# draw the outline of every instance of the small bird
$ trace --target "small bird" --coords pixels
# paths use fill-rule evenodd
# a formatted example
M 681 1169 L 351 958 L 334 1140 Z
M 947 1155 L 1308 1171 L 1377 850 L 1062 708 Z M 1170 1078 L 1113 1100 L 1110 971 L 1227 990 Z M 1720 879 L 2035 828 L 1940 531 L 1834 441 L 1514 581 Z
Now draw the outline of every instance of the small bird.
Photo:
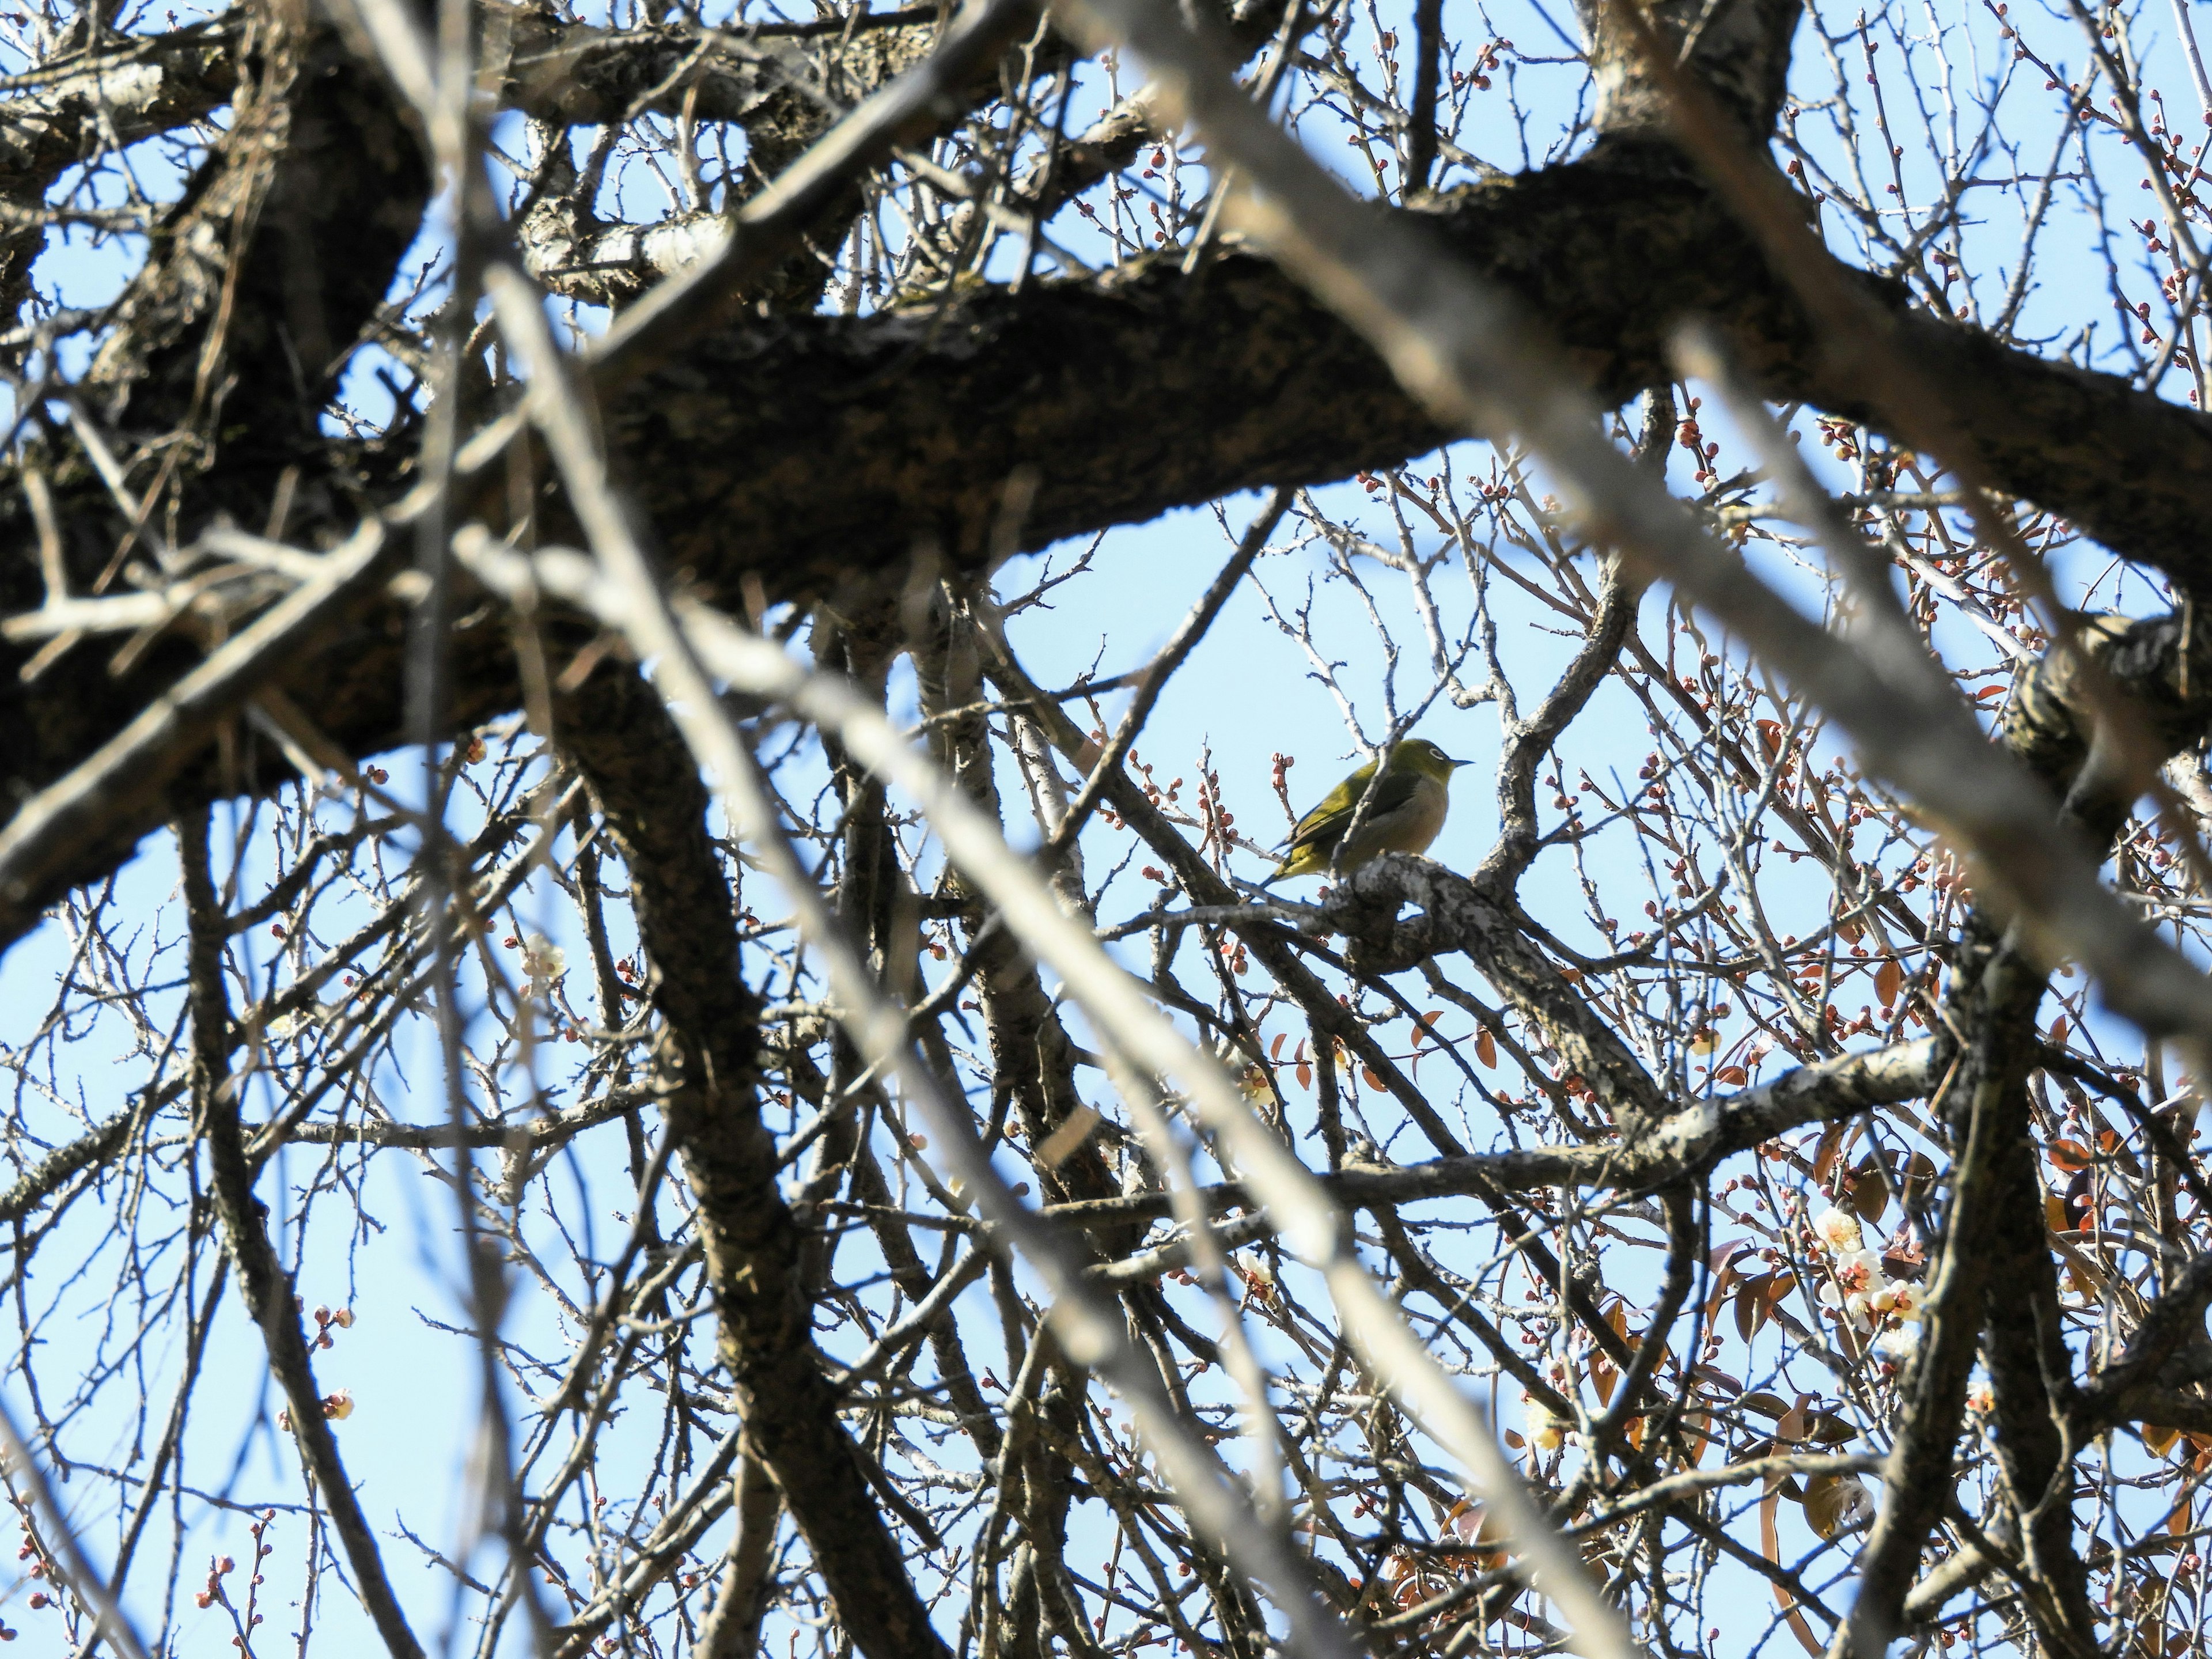
M 1443 828 L 1449 807 L 1448 787 L 1452 770 L 1468 763 L 1453 759 L 1427 739 L 1409 738 L 1396 747 L 1364 823 L 1342 856 L 1341 869 L 1351 871 L 1386 852 L 1423 853 Z M 1371 761 L 1346 777 L 1296 824 L 1281 862 L 1261 885 L 1287 877 L 1327 872 L 1376 769 Z

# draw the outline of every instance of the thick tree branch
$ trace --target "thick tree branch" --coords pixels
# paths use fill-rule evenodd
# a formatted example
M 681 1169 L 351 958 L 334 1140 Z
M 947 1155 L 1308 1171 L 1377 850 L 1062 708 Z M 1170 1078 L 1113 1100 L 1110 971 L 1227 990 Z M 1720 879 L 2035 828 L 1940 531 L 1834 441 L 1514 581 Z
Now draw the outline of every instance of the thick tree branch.
M 163 35 L 77 52 L 41 67 L 37 82 L 0 104 L 0 201 L 33 214 L 63 172 L 103 152 L 204 119 L 230 100 L 236 86 L 235 51 L 244 27 L 240 13 L 227 15 Z M 34 217 L 0 228 L 0 307 L 12 319 L 26 295 L 30 269 L 45 242 L 45 226 Z
M 784 318 L 736 323 L 635 386 L 609 412 L 609 438 L 676 563 L 714 590 L 755 573 L 771 594 L 803 591 L 855 570 L 902 568 L 918 542 L 970 566 L 986 561 L 1003 524 L 1010 479 L 1035 477 L 1018 539 L 1027 547 L 1266 483 L 1320 483 L 1419 454 L 1445 435 L 1355 336 L 1266 263 L 1231 253 L 1187 280 L 1165 258 L 1117 273 L 1109 283 L 1042 283 L 980 295 L 942 317 Z M 1662 150 L 1609 143 L 1583 161 L 1459 191 L 1431 215 L 1410 216 L 1539 313 L 1602 398 L 1616 399 L 1671 377 L 1665 347 L 1674 319 L 1694 313 L 1721 319 L 1737 360 L 1770 396 L 1822 401 L 1834 388 L 1793 304 L 1710 194 Z M 2199 526 L 2212 517 L 2212 422 L 2103 376 L 2049 362 L 1916 313 L 1899 325 L 2002 482 L 2188 585 L 2212 583 Z M 27 690 L 1 736 L 0 769 L 20 793 L 82 756 L 92 715 L 118 702 L 98 662 L 69 660 Z M 323 706 L 325 729 L 356 755 L 390 747 L 400 732 L 395 651 L 371 633 L 354 647 Z M 516 694 L 504 647 L 489 636 L 456 658 L 460 718 L 511 705 Z M 20 573 L 3 600 L 14 611 L 39 603 Z M 33 527 L 18 506 L 8 535 L 27 541 Z
M 422 153 L 378 75 L 353 58 L 337 34 L 269 6 L 248 10 L 240 51 L 254 71 L 234 96 L 231 128 L 203 166 L 202 174 L 155 231 L 155 253 L 114 305 L 112 325 L 88 374 L 112 422 L 127 417 L 136 430 L 182 424 L 199 431 L 219 408 L 226 425 L 251 421 L 252 432 L 231 432 L 223 459 L 247 473 L 295 460 L 316 440 L 325 394 L 344 355 L 386 298 L 398 258 L 420 229 L 430 181 Z M 216 459 L 210 434 L 193 471 Z
M 757 1080 L 757 1003 L 738 977 L 735 909 L 708 830 L 708 799 L 697 770 L 655 694 L 630 672 L 607 670 L 594 677 L 558 710 L 562 740 L 586 775 L 623 849 L 636 894 L 641 937 L 658 973 L 654 1001 L 670 1029 L 674 1070 L 667 1109 L 685 1174 L 700 1206 L 700 1227 L 720 1321 L 720 1351 L 742 1397 L 748 1443 L 772 1472 L 856 1646 L 871 1659 L 912 1659 L 944 1651 L 883 1516 L 816 1358 L 800 1270 L 805 1240 L 777 1188 L 778 1147 L 760 1118 Z
M 1343 1207 L 1387 1211 L 1411 1203 L 1505 1191 L 1538 1191 L 1562 1187 L 1606 1188 L 1636 1195 L 1705 1173 L 1727 1158 L 1807 1124 L 1839 1121 L 1880 1105 L 1925 1097 L 1937 1090 L 1952 1062 L 1948 1039 L 1929 1036 L 1893 1048 L 1802 1066 L 1733 1097 L 1699 1103 L 1662 1121 L 1641 1139 L 1595 1146 L 1555 1146 L 1451 1156 L 1403 1165 L 1356 1164 L 1316 1177 Z M 1136 1193 L 1114 1198 L 1066 1202 L 1048 1206 L 1046 1214 L 1092 1227 L 1172 1212 L 1166 1194 Z M 1171 1240 L 1145 1253 L 1141 1274 L 1133 1263 L 1115 1263 L 1115 1273 L 1132 1279 L 1169 1271 L 1189 1260 L 1185 1243 Z M 1252 1207 L 1257 1201 L 1243 1182 L 1231 1182 L 1202 1188 L 1200 1196 L 1210 1212 Z M 1264 1235 L 1276 1224 L 1255 1220 L 1240 1224 L 1239 1243 Z
M 2205 1337 L 2204 1312 L 2212 1300 L 2212 1257 L 2200 1256 L 2175 1275 L 2165 1291 L 2147 1307 L 2125 1351 L 2088 1379 L 2074 1402 L 2069 1438 L 2083 1444 L 2107 1424 L 2136 1420 L 2195 1429 L 2207 1419 L 2208 1402 L 2179 1392 L 2179 1385 L 2212 1382 L 2212 1343 Z M 2185 1407 L 2191 1421 L 2161 1414 Z
M 711 514 L 725 511 L 787 527 L 773 544 L 738 558 L 783 589 L 856 560 L 896 562 L 919 535 L 963 562 L 986 557 L 1009 477 L 1042 468 L 1019 534 L 1025 547 L 1268 483 L 1316 483 L 1417 455 L 1444 436 L 1353 335 L 1268 265 L 1232 254 L 1188 280 L 1165 258 L 1116 272 L 1110 286 L 1066 282 L 979 296 L 942 319 L 793 320 L 736 326 L 635 393 L 614 416 L 618 443 L 633 458 L 655 458 L 641 495 L 679 560 L 718 580 L 736 573 Z M 1577 163 L 1457 191 L 1431 214 L 1406 214 L 1539 315 L 1605 403 L 1669 380 L 1666 341 L 1682 317 L 1715 317 L 1765 393 L 1862 414 L 1824 363 L 1793 301 L 1714 198 L 1662 149 L 1613 143 Z M 2134 391 L 2124 380 L 2051 363 L 1915 312 L 1899 324 L 2002 485 L 2071 520 L 2121 551 L 2200 586 L 2212 579 L 2197 528 L 2212 512 L 2212 419 Z M 840 489 L 804 468 L 829 455 Z M 1895 309 L 1896 295 L 1866 279 L 1874 298 Z

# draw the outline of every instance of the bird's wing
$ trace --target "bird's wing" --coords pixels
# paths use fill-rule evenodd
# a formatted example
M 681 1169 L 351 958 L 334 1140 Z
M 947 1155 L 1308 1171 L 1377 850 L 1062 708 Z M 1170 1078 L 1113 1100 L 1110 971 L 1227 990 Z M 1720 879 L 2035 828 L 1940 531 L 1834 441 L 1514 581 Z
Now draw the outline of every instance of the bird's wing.
M 1368 779 L 1354 777 L 1339 785 L 1325 799 L 1299 820 L 1286 847 L 1286 855 L 1341 833 L 1348 826 L 1366 789 Z M 1421 781 L 1417 773 L 1394 769 L 1384 775 L 1370 814 L 1370 822 L 1408 803 Z

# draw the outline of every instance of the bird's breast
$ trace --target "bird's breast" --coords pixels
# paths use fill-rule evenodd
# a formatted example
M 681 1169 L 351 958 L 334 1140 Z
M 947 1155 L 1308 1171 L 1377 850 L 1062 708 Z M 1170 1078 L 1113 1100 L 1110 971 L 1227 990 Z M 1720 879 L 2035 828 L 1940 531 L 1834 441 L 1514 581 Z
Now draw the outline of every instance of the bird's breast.
M 1437 780 L 1424 777 L 1419 782 L 1411 799 L 1390 818 L 1385 850 L 1418 854 L 1424 853 L 1440 833 L 1445 821 L 1449 802 L 1447 787 Z

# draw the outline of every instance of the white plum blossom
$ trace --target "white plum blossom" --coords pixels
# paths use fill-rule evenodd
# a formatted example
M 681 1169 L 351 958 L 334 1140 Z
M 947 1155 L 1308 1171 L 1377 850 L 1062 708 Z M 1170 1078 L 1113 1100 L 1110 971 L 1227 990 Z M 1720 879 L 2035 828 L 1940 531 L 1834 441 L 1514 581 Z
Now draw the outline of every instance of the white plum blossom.
M 1919 1322 L 1924 1316 L 1923 1295 L 1920 1287 L 1906 1281 L 1888 1281 L 1870 1304 L 1875 1312 L 1893 1316 L 1902 1322 Z
M 1826 1306 L 1840 1310 L 1851 1328 L 1860 1331 L 1885 1330 L 1893 1326 L 1907 1327 L 1923 1317 L 1923 1297 L 1920 1288 L 1908 1282 L 1889 1280 L 1879 1252 L 1865 1248 L 1859 1220 L 1846 1212 L 1830 1207 L 1815 1217 L 1810 1224 L 1820 1248 L 1830 1257 L 1830 1278 L 1819 1290 L 1819 1300 Z M 1893 1346 L 1900 1355 L 1910 1353 L 1917 1339 L 1917 1332 L 1899 1335 Z
M 565 970 L 565 952 L 541 935 L 532 935 L 526 943 L 522 958 L 523 971 L 529 980 L 531 993 L 542 998 L 550 996 Z
M 1917 1324 L 1906 1323 L 1884 1331 L 1875 1340 L 1873 1346 L 1876 1356 L 1896 1366 L 1901 1367 L 1917 1352 L 1921 1333 Z
M 1882 1272 L 1879 1255 L 1863 1249 L 1838 1249 L 1832 1254 L 1832 1280 L 1820 1287 L 1820 1298 L 1825 1306 L 1842 1308 L 1857 1329 L 1869 1328 L 1869 1315 L 1877 1298 L 1890 1289 Z
M 1859 1219 L 1848 1212 L 1832 1207 L 1824 1210 L 1813 1218 L 1811 1227 L 1825 1249 L 1832 1252 L 1855 1251 L 1863 1247 L 1863 1237 Z

